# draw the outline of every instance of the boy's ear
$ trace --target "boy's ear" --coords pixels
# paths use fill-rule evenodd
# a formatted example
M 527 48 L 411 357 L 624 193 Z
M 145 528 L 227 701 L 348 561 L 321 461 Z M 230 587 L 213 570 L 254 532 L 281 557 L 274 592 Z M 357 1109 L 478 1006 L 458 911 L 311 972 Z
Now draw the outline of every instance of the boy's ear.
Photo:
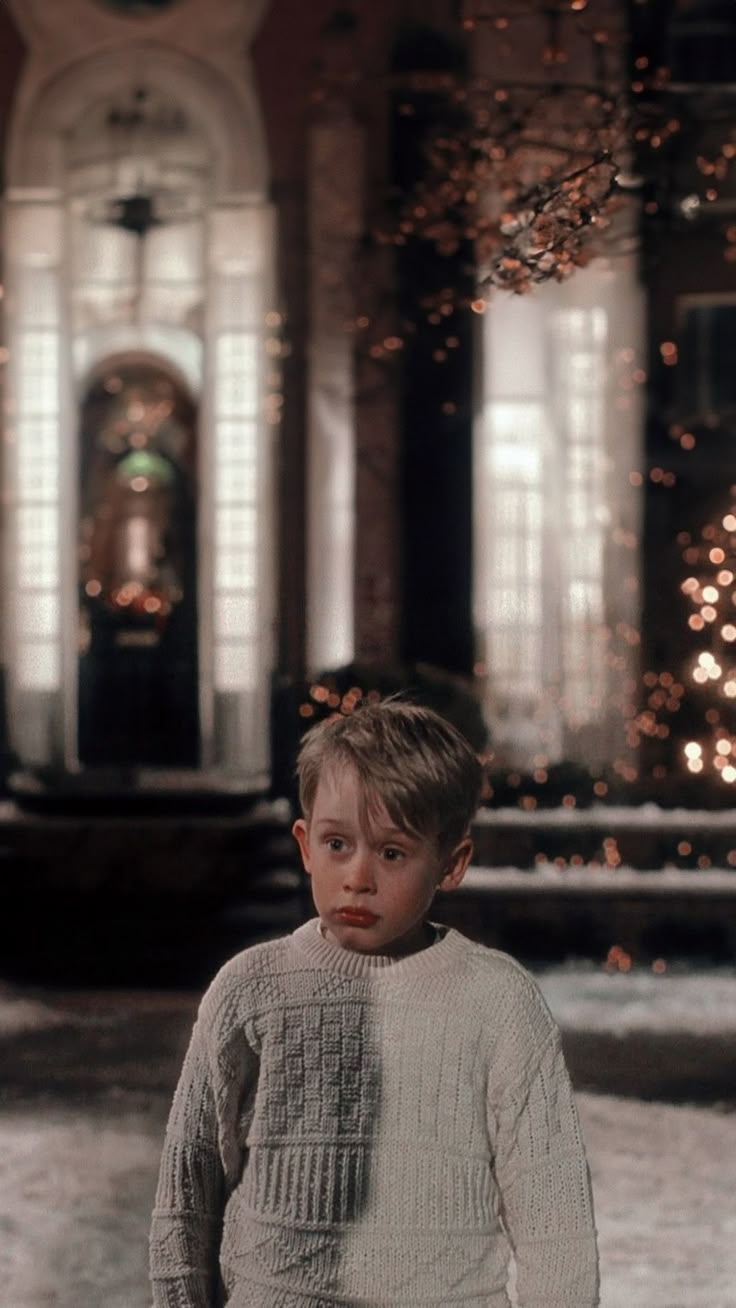
M 309 863 L 309 848 L 308 829 L 307 824 L 304 818 L 299 818 L 294 821 L 292 828 L 292 833 L 299 847 L 301 857 L 305 872 L 309 875 L 311 871 Z
M 473 842 L 468 834 L 454 849 L 447 860 L 444 873 L 439 883 L 438 889 L 445 891 L 453 891 L 461 884 L 473 854 Z

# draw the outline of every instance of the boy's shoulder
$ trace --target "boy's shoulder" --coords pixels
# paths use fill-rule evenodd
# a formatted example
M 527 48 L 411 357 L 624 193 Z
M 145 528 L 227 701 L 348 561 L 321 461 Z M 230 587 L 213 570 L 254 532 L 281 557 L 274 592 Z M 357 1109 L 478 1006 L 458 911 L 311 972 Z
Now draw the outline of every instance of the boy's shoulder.
M 280 990 L 280 978 L 288 968 L 287 957 L 289 946 L 289 937 L 280 937 L 272 940 L 263 941 L 243 949 L 223 964 L 210 983 L 201 1001 L 200 1012 L 211 1020 L 224 1009 L 230 1009 L 244 1001 L 251 1005 L 276 1000 Z
M 475 944 L 469 952 L 467 999 L 473 1010 L 472 1022 L 488 1049 L 498 1087 L 528 1077 L 530 1069 L 538 1065 L 545 1049 L 560 1039 L 560 1031 L 536 979 L 519 960 L 500 950 L 493 950 L 483 944 Z
M 490 1018 L 495 1026 L 507 1026 L 521 1035 L 525 1033 L 534 1042 L 545 1039 L 556 1030 L 556 1025 L 537 980 L 521 962 L 510 954 L 463 937 L 466 944 L 466 970 L 464 991 L 466 998 L 486 1019 Z
M 220 967 L 211 984 L 225 984 L 244 975 L 251 976 L 270 969 L 282 967 L 290 942 L 290 936 L 286 935 L 258 942 L 244 948 L 230 958 Z
M 471 939 L 460 932 L 455 932 L 464 940 L 468 968 L 481 984 L 498 984 L 506 986 L 511 990 L 539 992 L 538 983 L 527 968 L 514 956 L 504 951 Z

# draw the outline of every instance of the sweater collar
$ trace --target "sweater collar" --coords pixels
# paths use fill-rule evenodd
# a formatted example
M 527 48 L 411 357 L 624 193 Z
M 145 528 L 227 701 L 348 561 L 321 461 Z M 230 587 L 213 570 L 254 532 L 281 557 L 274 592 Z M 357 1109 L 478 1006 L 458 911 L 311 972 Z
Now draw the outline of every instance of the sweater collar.
M 444 970 L 466 956 L 469 943 L 457 930 L 432 923 L 439 937 L 423 950 L 396 958 L 386 955 L 370 955 L 344 949 L 322 935 L 319 929 L 319 918 L 315 917 L 303 924 L 292 933 L 291 940 L 301 953 L 307 957 L 314 966 L 354 977 L 369 977 L 426 975 Z

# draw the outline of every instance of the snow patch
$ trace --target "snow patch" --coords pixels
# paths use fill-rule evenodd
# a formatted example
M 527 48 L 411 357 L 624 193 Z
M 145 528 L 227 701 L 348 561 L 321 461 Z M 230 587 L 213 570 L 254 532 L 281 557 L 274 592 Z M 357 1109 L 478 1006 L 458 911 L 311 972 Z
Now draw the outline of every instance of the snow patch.
M 701 1109 L 624 1100 L 581 1093 L 577 1097 L 591 1168 L 600 1245 L 602 1281 L 601 1308 L 733 1308 L 736 1282 L 736 1214 L 733 1197 L 733 1161 L 736 1156 L 736 1116 Z
M 688 1035 L 709 1035 L 736 1036 L 736 971 L 726 969 L 686 974 L 669 973 L 657 974 L 637 970 L 627 973 L 569 967 L 540 970 L 536 979 L 561 1029 L 615 1034 L 622 1037 L 629 1033 L 642 1032 Z
M 14 998 L 0 992 L 0 1037 L 5 1038 L 31 1031 L 48 1029 L 64 1023 L 66 1019 L 62 1013 L 39 1001 L 25 998 Z

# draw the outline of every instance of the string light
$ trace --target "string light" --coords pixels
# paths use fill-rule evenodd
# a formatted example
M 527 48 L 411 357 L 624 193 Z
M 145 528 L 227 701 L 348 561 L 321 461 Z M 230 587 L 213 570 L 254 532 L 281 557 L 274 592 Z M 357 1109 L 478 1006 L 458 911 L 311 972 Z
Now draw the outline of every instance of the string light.
M 594 255 L 636 239 L 615 216 L 627 207 L 627 193 L 642 192 L 642 210 L 658 221 L 699 221 L 720 199 L 736 158 L 729 117 L 712 105 L 712 98 L 682 95 L 670 68 L 653 63 L 646 51 L 636 49 L 636 21 L 629 31 L 615 14 L 590 0 L 515 0 L 512 6 L 496 0 L 465 0 L 460 21 L 465 40 L 472 43 L 485 26 L 494 32 L 495 75 L 469 77 L 446 71 L 401 74 L 401 113 L 421 120 L 417 99 L 432 93 L 436 104 L 445 99 L 447 120 L 425 144 L 426 175 L 404 199 L 395 223 L 377 232 L 380 241 L 402 245 L 414 237 L 432 242 L 440 254 L 453 256 L 469 245 L 474 251 L 484 298 L 496 288 L 522 294 L 541 282 L 565 279 Z M 679 359 L 676 342 L 664 340 L 659 348 L 664 366 L 674 367 Z M 724 227 L 725 257 L 736 261 L 736 223 Z M 690 191 L 678 196 L 673 193 L 673 177 L 687 174 Z M 695 158 L 687 159 L 695 118 L 701 143 Z M 535 56 L 530 52 L 529 30 L 545 33 Z M 693 448 L 694 436 L 683 433 L 682 448 Z M 628 77 L 632 33 L 634 78 Z M 585 68 L 587 81 L 576 77 L 576 69 Z

